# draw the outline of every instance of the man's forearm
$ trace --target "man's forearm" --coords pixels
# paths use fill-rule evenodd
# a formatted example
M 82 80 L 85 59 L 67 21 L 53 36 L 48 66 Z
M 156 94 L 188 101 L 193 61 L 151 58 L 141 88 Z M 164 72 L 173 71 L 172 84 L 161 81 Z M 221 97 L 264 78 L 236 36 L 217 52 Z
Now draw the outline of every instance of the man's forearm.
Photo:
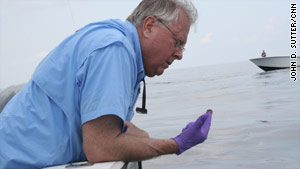
M 148 159 L 162 155 L 168 154 L 172 154 L 178 152 L 178 147 L 175 141 L 171 139 L 161 139 L 145 138 L 141 138 L 128 135 L 125 133 L 119 136 L 118 140 L 120 147 L 119 154 L 120 152 L 120 158 L 124 161 L 133 161 L 144 160 Z
M 115 116 L 105 116 L 89 122 L 83 125 L 82 129 L 83 135 L 83 146 L 84 150 L 89 162 L 119 161 L 135 161 L 148 159 L 162 155 L 166 154 L 170 154 L 178 152 L 178 147 L 175 141 L 171 139 L 154 139 L 146 137 L 141 137 L 138 135 L 133 135 L 134 132 L 122 133 L 121 132 L 122 123 L 120 123 L 120 119 Z

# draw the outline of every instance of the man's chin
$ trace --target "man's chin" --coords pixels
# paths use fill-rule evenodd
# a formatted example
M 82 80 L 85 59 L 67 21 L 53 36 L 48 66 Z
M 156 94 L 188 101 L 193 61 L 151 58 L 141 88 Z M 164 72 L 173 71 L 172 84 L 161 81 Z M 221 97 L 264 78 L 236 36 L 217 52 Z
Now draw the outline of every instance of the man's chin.
M 163 74 L 165 69 L 161 69 L 155 73 L 157 74 L 155 75 L 159 76 Z
M 163 74 L 164 73 L 164 69 L 160 69 L 153 72 L 149 72 L 151 73 L 146 72 L 146 75 L 149 77 L 159 76 Z
M 150 73 L 146 72 L 146 76 L 149 77 L 154 77 L 155 75 L 155 73 L 154 72 Z

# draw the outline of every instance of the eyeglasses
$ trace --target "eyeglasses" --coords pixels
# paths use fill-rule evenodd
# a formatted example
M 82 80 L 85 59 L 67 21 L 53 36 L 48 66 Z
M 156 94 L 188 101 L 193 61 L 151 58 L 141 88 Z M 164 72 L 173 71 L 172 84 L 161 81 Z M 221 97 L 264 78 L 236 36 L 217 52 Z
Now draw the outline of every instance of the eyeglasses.
M 168 29 L 168 31 L 172 34 L 175 44 L 174 42 L 174 46 L 177 51 L 181 51 L 184 52 L 185 50 L 185 42 L 176 38 L 176 34 L 163 22 L 165 21 L 160 20 L 162 19 L 156 18 L 158 22 L 162 23 L 162 25 Z

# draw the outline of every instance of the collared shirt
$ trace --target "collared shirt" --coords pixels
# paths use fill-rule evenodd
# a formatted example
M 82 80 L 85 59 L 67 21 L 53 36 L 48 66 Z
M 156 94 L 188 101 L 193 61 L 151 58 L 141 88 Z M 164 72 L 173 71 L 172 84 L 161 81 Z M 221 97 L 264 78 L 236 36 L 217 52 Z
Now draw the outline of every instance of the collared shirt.
M 20 168 L 24 169 L 29 168 L 40 168 L 53 165 L 65 164 L 71 162 L 86 160 L 82 145 L 81 125 L 100 116 L 111 114 L 120 117 L 124 123 L 131 120 L 134 114 L 133 110 L 140 90 L 140 81 L 145 77 L 139 40 L 136 28 L 129 21 L 124 22 L 117 20 L 108 20 L 100 22 L 93 23 L 86 26 L 79 30 L 74 34 L 67 38 L 51 52 L 46 57 L 39 65 L 36 69 L 31 79 L 19 93 L 9 102 L 0 115 L 0 168 Z

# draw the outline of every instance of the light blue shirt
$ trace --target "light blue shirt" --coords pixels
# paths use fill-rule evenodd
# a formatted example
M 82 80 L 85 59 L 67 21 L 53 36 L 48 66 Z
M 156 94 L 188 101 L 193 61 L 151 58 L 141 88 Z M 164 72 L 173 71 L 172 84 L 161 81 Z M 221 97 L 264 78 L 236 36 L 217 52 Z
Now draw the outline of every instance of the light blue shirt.
M 134 113 L 133 109 L 139 93 L 140 81 L 145 77 L 139 40 L 136 28 L 129 21 L 124 22 L 119 20 L 107 20 L 102 22 L 92 23 L 79 30 L 74 34 L 67 38 L 50 53 L 45 58 L 36 69 L 31 79 L 19 93 L 9 102 L 0 115 L 0 168 L 18 168 L 27 169 L 40 168 L 48 166 L 64 164 L 71 162 L 86 160 L 82 145 L 81 125 L 88 121 L 99 117 L 105 115 L 111 114 L 120 117 L 123 121 L 132 119 Z

